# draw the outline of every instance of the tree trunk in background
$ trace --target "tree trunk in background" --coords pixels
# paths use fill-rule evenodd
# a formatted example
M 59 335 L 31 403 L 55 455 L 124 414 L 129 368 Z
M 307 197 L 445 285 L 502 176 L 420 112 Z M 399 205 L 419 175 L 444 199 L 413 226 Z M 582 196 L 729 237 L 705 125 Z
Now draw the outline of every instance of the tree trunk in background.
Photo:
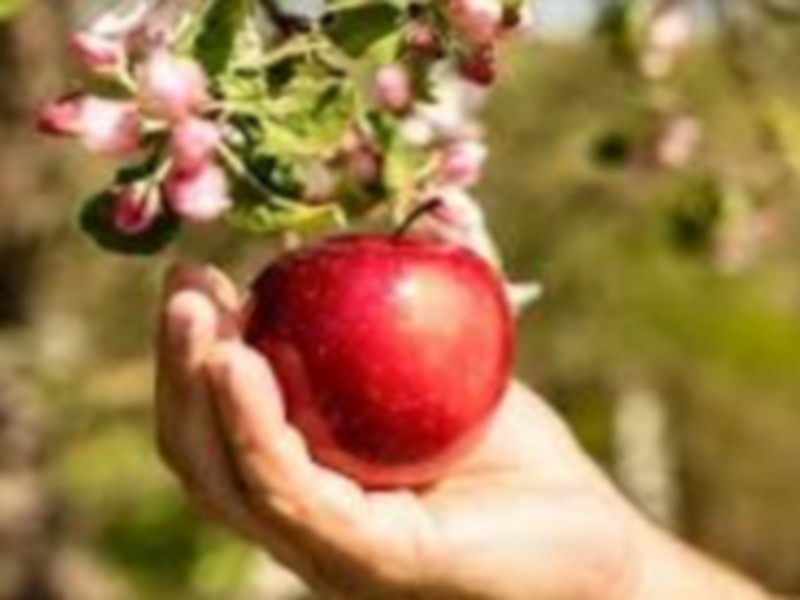
M 68 3 L 58 0 L 34 0 L 17 19 L 0 23 L 0 79 L 3 83 L 3 92 L 0 96 L 0 129 L 4 133 L 0 151 L 0 334 L 19 331 L 31 317 L 41 247 L 56 225 L 59 213 L 48 206 L 44 198 L 60 179 L 58 174 L 46 175 L 55 163 L 50 151 L 33 132 L 31 125 L 37 104 L 61 86 L 64 70 L 59 63 L 63 56 Z M 77 554 L 65 544 L 56 517 L 60 505 L 47 486 L 43 472 L 44 439 L 42 417 L 35 408 L 41 404 L 17 374 L 0 372 L 0 599 L 9 600 L 116 599 L 87 564 L 74 559 Z M 0 337 L 0 348 L 6 356 L 17 358 L 20 353 L 16 337 Z
M 36 260 L 40 244 L 53 225 L 55 216 L 45 202 L 36 202 L 48 191 L 42 187 L 54 178 L 41 175 L 53 163 L 51 157 L 31 128 L 37 104 L 59 85 L 63 72 L 57 60 L 63 55 L 63 32 L 66 8 L 64 2 L 36 0 L 29 5 L 20 18 L 0 23 L 0 79 L 3 83 L 3 92 L 0 96 L 0 128 L 3 132 L 3 142 L 0 146 L 0 329 L 22 325 L 27 319 L 35 277 Z

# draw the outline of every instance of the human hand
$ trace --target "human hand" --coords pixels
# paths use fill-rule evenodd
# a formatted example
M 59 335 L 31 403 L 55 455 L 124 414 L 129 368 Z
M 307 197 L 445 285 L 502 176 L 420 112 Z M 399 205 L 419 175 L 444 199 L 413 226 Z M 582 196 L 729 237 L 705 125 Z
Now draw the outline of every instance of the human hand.
M 181 480 L 189 498 L 202 513 L 266 549 L 324 598 L 371 599 L 493 599 L 502 600 L 701 597 L 654 593 L 661 579 L 672 579 L 676 571 L 662 565 L 681 564 L 683 551 L 667 548 L 604 479 L 553 412 L 526 388 L 512 382 L 482 444 L 439 483 L 422 490 L 366 491 L 348 479 L 313 462 L 299 433 L 286 421 L 279 388 L 267 361 L 241 341 L 241 303 L 231 282 L 209 268 L 186 268 L 174 271 L 167 282 L 162 314 L 157 402 L 158 441 L 165 460 Z

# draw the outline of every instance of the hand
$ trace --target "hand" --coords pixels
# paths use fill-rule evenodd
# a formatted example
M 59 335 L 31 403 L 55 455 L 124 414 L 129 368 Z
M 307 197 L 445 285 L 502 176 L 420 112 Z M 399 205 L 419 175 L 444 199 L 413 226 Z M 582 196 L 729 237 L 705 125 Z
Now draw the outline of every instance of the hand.
M 693 597 L 642 593 L 644 586 L 676 574 L 662 565 L 677 563 L 682 551 L 652 551 L 670 545 L 651 542 L 659 537 L 630 509 L 578 447 L 560 420 L 535 396 L 519 384 L 512 383 L 483 443 L 443 480 L 426 490 L 369 492 L 344 477 L 313 462 L 299 433 L 285 420 L 280 390 L 267 362 L 242 342 L 240 301 L 233 286 L 220 273 L 204 267 L 174 270 L 167 283 L 162 314 L 157 402 L 158 440 L 163 456 L 183 484 L 188 497 L 202 513 L 266 549 L 325 598 L 370 599 L 493 599 L 504 600 Z

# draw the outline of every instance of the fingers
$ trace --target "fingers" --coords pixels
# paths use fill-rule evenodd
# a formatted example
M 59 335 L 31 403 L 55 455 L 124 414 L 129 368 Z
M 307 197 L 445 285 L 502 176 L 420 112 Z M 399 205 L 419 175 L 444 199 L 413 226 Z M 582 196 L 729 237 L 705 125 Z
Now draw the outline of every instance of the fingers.
M 230 342 L 220 345 L 209 363 L 207 372 L 224 427 L 230 438 L 234 455 L 248 484 L 267 503 L 283 503 L 279 509 L 289 513 L 298 508 L 288 506 L 292 501 L 300 499 L 314 476 L 315 470 L 302 439 L 295 429 L 287 424 L 278 383 L 262 357 L 240 343 Z
M 367 519 L 367 501 L 364 492 L 353 482 L 314 463 L 299 432 L 286 421 L 278 383 L 263 358 L 241 343 L 229 342 L 220 345 L 209 364 L 208 372 L 215 400 L 236 461 L 259 514 L 316 545 L 322 544 L 353 556 L 357 555 L 363 542 L 360 529 Z
M 174 275 L 164 301 L 159 355 L 158 436 L 166 461 L 181 479 L 191 500 L 205 513 L 269 549 L 280 560 L 311 581 L 335 580 L 335 573 L 359 571 L 352 566 L 370 562 L 375 545 L 367 540 L 364 523 L 370 523 L 369 504 L 362 490 L 351 481 L 313 463 L 301 436 L 286 420 L 280 387 L 265 359 L 242 343 L 236 316 L 230 309 L 234 304 L 216 298 L 206 274 L 182 271 Z
M 159 446 L 167 457 L 174 456 L 171 447 L 175 442 L 175 436 L 172 430 L 188 410 L 192 418 L 188 427 L 181 427 L 182 431 L 194 431 L 193 422 L 204 420 L 197 415 L 198 405 L 210 405 L 206 402 L 192 400 L 205 395 L 204 385 L 200 376 L 201 364 L 219 337 L 235 335 L 235 318 L 232 310 L 224 307 L 223 302 L 235 302 L 226 291 L 217 295 L 216 290 L 223 288 L 221 282 L 212 283 L 211 270 L 197 267 L 174 268 L 168 276 L 162 305 L 158 353 L 157 401 L 156 406 Z
M 157 437 L 162 456 L 182 482 L 190 498 L 203 514 L 234 527 L 240 534 L 263 541 L 260 523 L 249 513 L 219 429 L 215 406 L 210 400 L 207 383 L 203 380 L 202 365 L 218 340 L 235 335 L 235 289 L 211 269 L 183 268 L 172 272 L 167 282 L 162 311 L 159 357 L 158 389 L 156 396 Z

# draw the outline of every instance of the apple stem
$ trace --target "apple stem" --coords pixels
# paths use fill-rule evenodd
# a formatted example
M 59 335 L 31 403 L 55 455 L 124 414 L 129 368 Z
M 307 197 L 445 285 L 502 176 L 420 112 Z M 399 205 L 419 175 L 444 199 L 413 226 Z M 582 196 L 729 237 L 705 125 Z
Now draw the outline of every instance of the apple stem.
M 417 221 L 427 214 L 440 207 L 443 203 L 441 199 L 435 198 L 422 203 L 412 211 L 408 215 L 399 226 L 398 226 L 393 235 L 395 239 L 405 236 Z

